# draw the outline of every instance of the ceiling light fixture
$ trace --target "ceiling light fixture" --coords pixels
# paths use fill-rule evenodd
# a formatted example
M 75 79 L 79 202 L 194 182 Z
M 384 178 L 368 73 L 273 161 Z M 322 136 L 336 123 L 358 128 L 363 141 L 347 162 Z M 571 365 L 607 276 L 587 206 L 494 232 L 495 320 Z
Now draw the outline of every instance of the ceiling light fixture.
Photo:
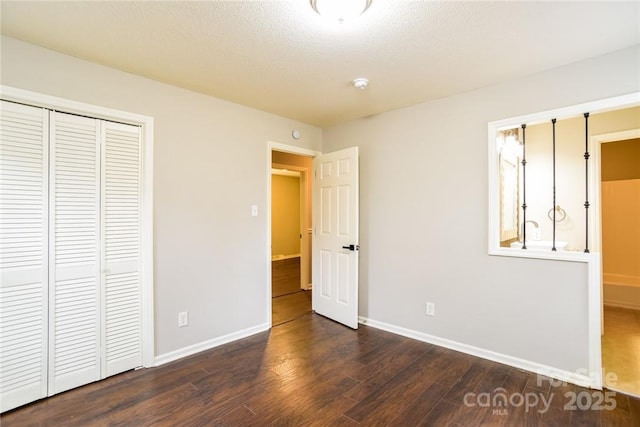
M 365 12 L 370 7 L 372 0 L 310 0 L 311 5 L 314 10 L 323 17 L 342 23 L 351 19 L 356 18 Z
M 357 78 L 353 80 L 353 86 L 358 89 L 363 90 L 368 86 L 369 80 L 366 78 Z

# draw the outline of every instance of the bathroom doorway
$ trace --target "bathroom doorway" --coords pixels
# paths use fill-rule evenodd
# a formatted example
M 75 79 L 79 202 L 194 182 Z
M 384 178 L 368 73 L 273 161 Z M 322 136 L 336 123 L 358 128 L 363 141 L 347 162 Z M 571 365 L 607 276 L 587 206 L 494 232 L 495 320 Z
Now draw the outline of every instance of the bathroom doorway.
M 610 389 L 633 395 L 640 396 L 640 137 L 635 138 L 602 140 L 600 145 L 601 233 L 601 244 L 603 279 L 603 315 L 602 358 L 604 373 L 604 386 Z

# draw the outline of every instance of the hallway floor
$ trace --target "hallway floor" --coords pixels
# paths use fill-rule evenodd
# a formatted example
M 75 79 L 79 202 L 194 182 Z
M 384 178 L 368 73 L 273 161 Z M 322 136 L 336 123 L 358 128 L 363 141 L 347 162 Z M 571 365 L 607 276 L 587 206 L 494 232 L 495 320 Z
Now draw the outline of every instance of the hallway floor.
M 640 396 L 640 311 L 607 306 L 604 306 L 604 334 L 602 338 L 602 356 L 605 375 L 605 386 L 610 389 L 633 395 Z M 608 374 L 615 374 L 616 378 L 607 378 Z
M 291 321 L 311 311 L 312 307 L 311 291 L 305 291 L 300 289 L 300 258 L 292 258 L 290 259 L 272 261 L 272 325 L 274 326 Z

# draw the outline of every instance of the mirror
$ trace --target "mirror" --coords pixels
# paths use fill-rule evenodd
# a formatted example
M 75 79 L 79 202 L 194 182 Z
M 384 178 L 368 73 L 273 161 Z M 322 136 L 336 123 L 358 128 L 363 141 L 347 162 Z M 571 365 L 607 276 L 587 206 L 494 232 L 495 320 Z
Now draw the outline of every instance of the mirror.
M 508 129 L 510 130 L 501 131 L 498 139 L 499 149 L 500 199 L 500 238 L 501 246 L 507 246 L 518 238 L 519 210 L 519 164 L 522 147 L 519 142 L 518 133 L 518 129 Z

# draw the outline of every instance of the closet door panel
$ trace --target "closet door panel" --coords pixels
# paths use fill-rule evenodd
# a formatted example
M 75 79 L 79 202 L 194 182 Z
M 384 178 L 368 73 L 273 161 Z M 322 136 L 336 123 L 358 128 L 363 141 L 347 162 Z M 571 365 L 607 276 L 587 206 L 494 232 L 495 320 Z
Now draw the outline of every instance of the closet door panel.
M 48 269 L 47 265 L 48 187 L 48 110 L 1 101 L 0 108 L 0 413 L 46 396 L 47 390 L 47 283 Z
M 103 327 L 103 336 L 105 364 L 102 376 L 110 376 L 142 365 L 141 305 L 141 152 L 139 127 L 108 122 L 103 122 L 103 170 L 102 175 L 103 249 L 102 253 L 104 269 L 103 302 L 103 316 L 105 320 Z
M 49 373 L 49 395 L 57 393 L 100 379 L 101 372 L 100 325 L 100 247 L 99 241 L 100 221 L 100 151 L 99 146 L 100 124 L 98 120 L 55 112 L 51 112 L 50 167 L 50 227 L 49 246 L 50 268 L 49 316 L 50 326 Z

